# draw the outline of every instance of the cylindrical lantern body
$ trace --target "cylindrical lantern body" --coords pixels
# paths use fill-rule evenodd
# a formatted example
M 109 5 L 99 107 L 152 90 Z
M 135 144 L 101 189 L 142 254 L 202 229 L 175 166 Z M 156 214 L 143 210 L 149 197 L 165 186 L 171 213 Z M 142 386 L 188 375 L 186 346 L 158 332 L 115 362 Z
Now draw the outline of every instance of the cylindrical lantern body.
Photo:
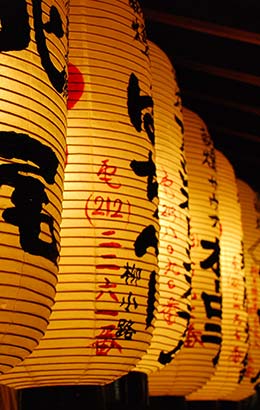
M 8 371 L 30 353 L 38 343 L 46 329 L 54 300 L 57 277 L 60 242 L 60 229 L 66 143 L 67 73 L 67 22 L 68 0 L 45 1 L 23 0 L 19 2 L 1 1 L 0 62 L 1 92 L 0 131 L 0 298 L 0 374 Z
M 233 391 L 239 384 L 243 378 L 248 347 L 248 317 L 247 312 L 244 263 L 242 242 L 243 238 L 242 231 L 241 212 L 235 175 L 232 166 L 226 157 L 220 152 L 216 150 L 216 162 L 218 178 L 218 182 L 219 216 L 221 228 L 220 245 L 220 260 L 222 295 L 222 339 L 220 355 L 215 372 L 208 382 L 197 391 L 188 396 L 188 400 L 206 400 L 211 401 L 224 400 L 225 396 Z
M 136 367 L 137 371 L 149 373 L 163 367 L 167 363 L 171 362 L 177 352 L 182 346 L 190 315 L 191 269 L 190 257 L 188 195 L 186 163 L 183 148 L 183 120 L 180 93 L 174 70 L 170 61 L 161 49 L 153 43 L 149 42 L 151 64 L 154 108 L 156 164 L 159 187 L 159 220 L 160 224 L 159 245 L 159 301 L 155 323 L 155 328 L 151 344 L 148 350 Z
M 150 65 L 141 10 L 126 0 L 100 1 L 71 0 L 69 18 L 70 70 L 69 89 L 72 96 L 69 100 L 67 150 L 68 154 L 65 175 L 59 280 L 57 288 L 56 300 L 48 329 L 39 346 L 27 360 L 5 379 L 5 383 L 17 387 L 53 385 L 91 384 L 95 385 L 108 383 L 125 374 L 137 363 L 149 345 L 153 329 L 153 320 L 156 298 L 156 288 L 158 243 L 158 193 L 154 157 L 153 102 L 150 94 L 151 82 Z
M 248 315 L 249 333 L 249 345 L 248 354 L 245 361 L 245 370 L 241 382 L 233 392 L 226 396 L 226 400 L 230 400 L 239 401 L 244 399 L 255 393 L 255 388 L 260 383 L 260 323 L 259 319 L 260 311 L 260 225 L 260 216 L 259 199 L 251 187 L 244 181 L 238 179 L 237 181 L 239 198 L 241 206 L 242 222 L 244 237 L 244 258 L 246 282 Z
M 221 339 L 221 297 L 220 286 L 219 243 L 220 231 L 218 211 L 217 180 L 215 153 L 213 143 L 206 126 L 199 116 L 184 107 L 183 111 L 184 125 L 184 144 L 187 163 L 187 170 L 189 191 L 190 233 L 192 242 L 191 247 L 192 277 L 191 317 L 186 336 L 184 346 L 176 355 L 173 361 L 161 370 L 151 375 L 149 379 L 149 390 L 151 396 L 160 395 L 184 396 L 198 389 L 214 373 L 219 354 Z

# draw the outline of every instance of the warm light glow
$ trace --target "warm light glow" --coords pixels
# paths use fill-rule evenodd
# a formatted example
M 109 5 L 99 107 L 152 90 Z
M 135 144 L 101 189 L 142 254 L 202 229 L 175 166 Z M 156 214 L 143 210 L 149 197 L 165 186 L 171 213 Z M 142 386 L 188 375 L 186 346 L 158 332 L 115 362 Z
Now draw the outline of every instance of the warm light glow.
M 243 379 L 234 391 L 226 397 L 226 400 L 232 400 L 239 401 L 244 399 L 255 393 L 255 386 L 259 385 L 260 377 L 259 368 L 260 370 L 260 323 L 259 319 L 260 311 L 260 225 L 260 216 L 259 197 L 247 183 L 238 179 L 237 181 L 239 198 L 241 206 L 242 221 L 244 236 L 244 257 L 247 293 L 247 301 L 249 325 L 249 346 L 248 355 L 246 358 L 246 367 Z
M 90 1 L 71 0 L 69 20 L 70 70 L 67 152 L 61 234 L 61 251 L 59 279 L 55 304 L 48 329 L 39 346 L 27 360 L 1 381 L 14 387 L 22 387 L 51 385 L 102 384 L 110 382 L 126 373 L 137 363 L 148 347 L 152 336 L 156 293 L 158 238 L 159 225 L 156 217 L 158 200 L 154 158 L 153 105 L 151 94 L 151 79 L 149 58 L 142 12 L 127 1 Z
M 202 388 L 188 396 L 188 400 L 225 400 L 225 396 L 232 392 L 241 382 L 245 373 L 248 344 L 248 321 L 246 297 L 244 263 L 244 259 L 242 243 L 242 227 L 240 206 L 238 199 L 237 185 L 233 168 L 227 158 L 220 152 L 216 150 L 216 161 L 218 180 L 219 215 L 221 228 L 220 247 L 220 261 L 222 292 L 222 341 L 220 354 L 215 373 L 210 379 Z
M 0 150 L 0 269 L 0 373 L 8 371 L 32 351 L 42 337 L 46 329 L 54 300 L 57 277 L 60 242 L 59 236 L 64 173 L 66 120 L 66 95 L 67 17 L 67 0 L 57 0 L 54 7 L 51 0 L 39 2 L 29 0 L 20 3 L 20 8 L 7 1 L 3 6 L 6 12 L 1 15 L 1 46 L 0 75 L 1 79 Z
M 183 109 L 184 125 L 184 143 L 187 166 L 191 225 L 190 232 L 192 242 L 191 249 L 192 271 L 192 283 L 191 318 L 183 348 L 177 353 L 173 361 L 161 370 L 149 375 L 149 390 L 151 396 L 160 396 L 164 395 L 181 396 L 191 393 L 204 384 L 214 372 L 221 344 L 221 304 L 220 281 L 219 252 L 219 241 L 220 233 L 218 207 L 217 178 L 215 152 L 212 140 L 204 123 L 198 116 L 189 110 Z
M 159 186 L 159 221 L 160 225 L 159 262 L 159 301 L 155 324 L 155 329 L 150 347 L 137 366 L 135 370 L 148 373 L 163 367 L 167 363 L 172 361 L 176 353 L 181 347 L 188 324 L 190 312 L 191 272 L 189 241 L 188 237 L 189 225 L 188 196 L 186 163 L 184 153 L 182 104 L 180 96 L 180 92 L 172 65 L 168 58 L 158 46 L 149 41 L 152 76 L 154 108 L 154 118 L 156 134 L 155 142 L 157 174 Z

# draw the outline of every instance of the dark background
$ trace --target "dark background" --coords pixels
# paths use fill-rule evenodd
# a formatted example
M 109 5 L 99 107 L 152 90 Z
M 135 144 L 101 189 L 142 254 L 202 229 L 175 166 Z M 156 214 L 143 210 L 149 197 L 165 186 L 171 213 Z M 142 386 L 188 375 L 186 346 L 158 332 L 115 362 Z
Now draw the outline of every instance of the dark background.
M 223 152 L 233 165 L 237 176 L 249 184 L 256 191 L 260 192 L 259 164 L 260 160 L 260 6 L 260 0 L 140 0 L 144 13 L 148 38 L 158 45 L 169 57 L 177 73 L 178 84 L 181 90 L 183 105 L 200 115 L 206 124 L 213 139 L 216 148 Z

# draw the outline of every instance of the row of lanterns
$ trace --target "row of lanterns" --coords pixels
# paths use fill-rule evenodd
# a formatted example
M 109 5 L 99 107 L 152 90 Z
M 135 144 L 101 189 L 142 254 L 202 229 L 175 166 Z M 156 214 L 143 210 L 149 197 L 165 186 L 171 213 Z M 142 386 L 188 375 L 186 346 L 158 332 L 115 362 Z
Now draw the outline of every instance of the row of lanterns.
M 232 166 L 222 153 L 216 151 L 206 126 L 198 115 L 183 107 L 172 64 L 162 50 L 147 40 L 142 10 L 138 1 L 117 0 L 111 1 L 55 0 L 23 1 L 19 15 L 13 9 L 2 19 L 1 42 L 1 69 L 2 85 L 0 163 L 1 241 L 0 319 L 1 323 L 0 354 L 0 383 L 19 389 L 23 388 L 60 385 L 101 385 L 110 383 L 132 370 L 147 373 L 150 395 L 186 396 L 188 400 L 240 400 L 253 394 L 259 379 L 260 360 L 259 345 L 259 258 L 259 216 L 255 204 L 255 192 L 244 182 L 236 179 Z

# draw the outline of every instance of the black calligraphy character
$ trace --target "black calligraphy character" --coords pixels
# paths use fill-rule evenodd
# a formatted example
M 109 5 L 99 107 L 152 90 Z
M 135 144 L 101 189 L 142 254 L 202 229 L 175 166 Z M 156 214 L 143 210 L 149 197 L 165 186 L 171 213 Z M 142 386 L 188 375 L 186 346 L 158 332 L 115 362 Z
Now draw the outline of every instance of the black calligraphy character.
M 42 10 L 42 0 L 32 0 L 34 22 L 35 36 L 36 41 L 37 45 L 37 49 L 40 56 L 42 65 L 46 72 L 50 81 L 56 90 L 60 93 L 64 92 L 66 84 L 67 79 L 65 66 L 61 72 L 56 68 L 51 60 L 49 51 L 48 49 L 44 31 L 45 31 L 49 34 L 52 34 L 58 38 L 62 38 L 64 35 L 64 31 L 62 25 L 62 21 L 59 12 L 55 6 L 50 7 L 49 17 L 49 21 L 44 24 L 42 18 L 43 13 Z
M 182 104 L 181 95 L 180 90 L 177 90 L 175 93 L 176 101 L 174 102 L 174 106 L 177 107 L 181 106 Z M 176 81 L 176 74 L 174 77 Z
M 239 373 L 238 384 L 240 384 L 243 380 L 246 374 L 249 360 L 247 359 L 249 359 L 248 354 L 248 352 L 245 353 L 247 354 L 245 354 L 243 359 L 241 363 L 243 367 L 242 368 Z
M 216 215 L 209 215 L 209 217 L 212 221 L 213 222 L 212 227 L 216 227 L 219 226 L 220 222 L 220 220 L 218 216 Z
M 220 345 L 221 343 L 222 338 L 221 335 L 221 326 L 217 324 L 207 323 L 206 323 L 204 327 L 204 329 L 207 333 L 208 332 L 212 334 L 203 334 L 201 337 L 202 342 L 212 343 L 215 344 Z M 219 335 L 218 337 L 215 333 L 218 333 Z
M 154 161 L 152 159 L 152 153 L 153 152 L 149 151 L 149 157 L 148 161 L 137 161 L 135 160 L 131 161 L 130 165 L 135 174 L 142 177 L 146 176 L 148 177 L 147 192 L 147 196 L 150 201 L 151 201 L 158 196 L 158 183 L 156 179 L 156 169 Z
M 215 191 L 218 185 L 217 180 L 213 177 L 212 176 L 207 180 L 211 183 L 210 184 L 214 187 Z
M 118 329 L 116 332 L 116 337 L 119 337 L 124 336 L 124 339 L 127 340 L 131 340 L 133 336 L 136 332 L 136 330 L 132 327 L 134 323 L 132 320 L 120 319 L 118 322 Z
M 210 148 L 209 150 L 204 150 L 203 155 L 204 158 L 202 163 L 203 165 L 205 164 L 207 165 L 214 170 L 216 170 L 216 163 L 215 152 L 214 148 Z
M 138 0 L 129 0 L 129 4 L 130 6 L 134 11 L 136 13 L 140 15 L 142 15 L 142 10 Z
M 21 50 L 25 49 L 28 45 L 30 41 L 30 36 L 29 15 L 27 11 L 26 0 L 1 0 L 0 5 L 0 19 L 1 23 L 0 38 L 0 51 L 4 51 Z
M 128 112 L 130 120 L 135 129 L 140 133 L 142 129 L 142 122 L 144 122 L 144 128 L 153 146 L 155 142 L 154 129 L 154 124 L 152 116 L 148 112 L 142 118 L 142 112 L 145 108 L 149 108 L 153 109 L 153 101 L 151 96 L 145 95 L 141 96 L 140 93 L 139 81 L 133 72 L 130 76 L 128 87 L 128 98 L 127 102 L 128 106 Z
M 217 198 L 216 199 L 216 194 L 214 193 L 211 194 L 213 195 L 209 197 L 210 205 L 210 207 L 211 205 L 213 209 L 216 210 L 218 209 L 219 202 Z
M 148 225 L 150 226 L 145 227 L 141 233 L 138 236 L 136 240 L 134 245 L 135 249 L 135 252 L 136 256 L 140 257 L 144 256 L 147 251 L 148 247 L 154 247 L 156 256 L 158 256 L 159 251 L 158 248 L 158 240 L 156 236 L 156 231 L 154 226 L 152 225 Z
M 257 376 L 255 376 L 250 379 L 251 383 L 255 383 L 259 380 L 257 379 L 260 379 L 260 371 L 255 375 Z
M 58 165 L 58 161 L 52 150 L 38 141 L 31 138 L 25 134 L 20 134 L 13 132 L 0 132 L 0 156 L 9 159 L 17 158 L 17 159 L 34 162 L 37 166 L 19 163 L 13 164 L 4 164 L 0 165 L 0 187 L 3 185 L 14 187 L 11 197 L 11 201 L 15 207 L 5 209 L 2 214 L 3 218 L 6 222 L 19 227 L 20 243 L 23 250 L 31 254 L 43 256 L 56 264 L 58 255 L 57 245 L 54 233 L 53 218 L 52 216 L 42 212 L 42 206 L 48 204 L 49 200 L 45 191 L 45 187 L 41 180 L 27 174 L 34 174 L 43 177 L 47 183 L 53 184 Z M 39 238 L 41 231 L 41 224 L 44 223 L 48 225 L 52 241 L 49 243 Z
M 175 114 L 175 119 L 176 123 L 180 126 L 182 135 L 184 134 L 184 125 L 182 120 L 181 122 L 181 119 L 177 116 Z
M 212 295 L 207 293 L 203 291 L 201 295 L 203 301 L 205 306 L 207 318 L 217 317 L 221 319 L 221 296 L 216 295 Z M 216 307 L 217 304 L 220 307 Z
M 126 305 L 125 310 L 125 311 L 129 312 L 132 304 L 135 309 L 139 308 L 138 307 L 138 304 L 137 304 L 135 296 L 132 295 L 134 294 L 130 291 L 128 295 L 127 299 L 126 301 L 124 296 L 123 295 L 122 301 L 120 305 L 120 307 Z
M 219 258 L 220 254 L 219 240 L 217 237 L 214 242 L 206 240 L 201 240 L 201 245 L 203 249 L 212 249 L 212 254 L 207 258 L 203 261 L 199 262 L 202 269 L 207 269 L 211 268 L 215 274 L 219 277 L 220 277 L 220 262 Z
M 164 365 L 165 365 L 171 362 L 173 359 L 176 353 L 180 350 L 184 343 L 184 341 L 182 340 L 180 340 L 175 348 L 168 352 L 161 351 L 157 360 L 158 360 L 158 362 Z
M 144 47 L 144 50 L 141 50 L 143 54 L 145 54 L 148 58 L 149 56 L 149 47 L 147 41 L 147 36 L 146 29 L 144 23 L 136 18 L 135 21 L 132 22 L 132 28 L 135 32 L 135 40 L 139 41 Z
M 134 263 L 132 266 L 129 266 L 128 262 L 127 261 L 126 266 L 124 266 L 125 270 L 125 271 L 121 276 L 122 279 L 125 279 L 125 282 L 128 286 L 128 280 L 130 280 L 130 284 L 135 283 L 136 286 L 139 279 L 140 281 L 141 277 L 142 268 L 137 268 Z
M 211 146 L 213 145 L 212 140 L 209 134 L 205 128 L 203 126 L 201 129 L 201 134 L 202 140 L 206 146 Z
M 156 294 L 156 272 L 154 271 L 152 271 L 150 275 L 148 290 L 148 295 L 147 312 L 146 325 L 146 329 L 150 326 L 151 326 L 153 320 L 155 316 L 155 312 Z

